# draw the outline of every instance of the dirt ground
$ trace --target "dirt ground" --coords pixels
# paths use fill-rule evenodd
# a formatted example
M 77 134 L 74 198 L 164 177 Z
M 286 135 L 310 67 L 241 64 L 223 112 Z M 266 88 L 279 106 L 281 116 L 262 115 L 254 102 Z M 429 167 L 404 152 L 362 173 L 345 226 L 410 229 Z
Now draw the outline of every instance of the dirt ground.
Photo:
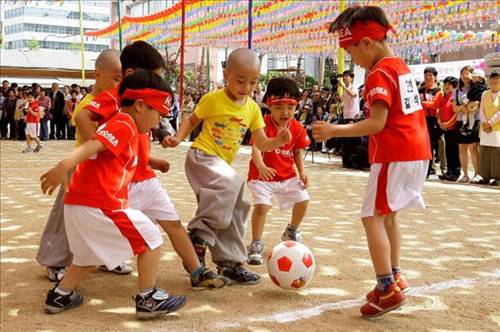
M 189 280 L 168 240 L 163 248 L 158 285 L 173 293 L 188 295 L 188 303 L 181 311 L 163 318 L 145 322 L 135 320 L 135 307 L 131 298 L 136 292 L 136 274 L 121 276 L 95 271 L 79 288 L 86 300 L 82 307 L 56 315 L 45 315 L 43 308 L 46 291 L 53 286 L 45 277 L 45 271 L 35 260 L 40 236 L 55 197 L 43 196 L 39 187 L 39 176 L 72 149 L 72 141 L 49 141 L 39 154 L 21 154 L 24 144 L 20 142 L 1 141 L 1 217 L 0 221 L 1 239 L 1 331 L 97 331 L 101 330 L 192 331 L 400 331 L 500 331 L 500 190 L 491 187 L 440 183 L 436 180 L 425 183 L 424 195 L 428 208 L 423 211 L 407 211 L 400 215 L 403 238 L 402 266 L 412 286 L 407 306 L 375 320 L 363 320 L 358 313 L 362 298 L 374 285 L 372 269 L 363 228 L 358 215 L 368 173 L 341 169 L 338 157 L 331 160 L 316 153 L 315 163 L 305 162 L 310 179 L 310 208 L 302 228 L 305 242 L 313 252 L 317 262 L 316 273 L 309 287 L 299 292 L 285 291 L 273 285 L 267 276 L 265 267 L 250 267 L 263 275 L 262 283 L 254 286 L 232 286 L 221 290 L 196 292 L 190 289 Z M 171 172 L 159 176 L 177 207 L 184 223 L 191 218 L 196 208 L 195 198 L 184 175 L 184 159 L 187 149 L 185 145 L 175 150 L 166 150 L 154 145 L 153 154 L 171 161 Z M 273 208 L 268 219 L 264 238 L 267 250 L 278 243 L 280 236 L 291 214 Z M 246 175 L 249 154 L 247 148 L 243 148 L 234 164 L 240 174 Z

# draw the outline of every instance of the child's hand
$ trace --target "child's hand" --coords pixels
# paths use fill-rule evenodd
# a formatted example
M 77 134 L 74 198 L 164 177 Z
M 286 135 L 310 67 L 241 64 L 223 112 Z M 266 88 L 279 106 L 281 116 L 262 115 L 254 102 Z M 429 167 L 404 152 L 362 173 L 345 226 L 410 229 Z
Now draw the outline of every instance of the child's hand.
M 272 180 L 277 173 L 277 172 L 275 169 L 265 166 L 258 168 L 259 173 L 261 178 L 266 181 Z
M 280 144 L 284 144 L 290 141 L 292 137 L 290 132 L 288 128 L 284 129 L 280 129 L 277 135 L 282 143 Z
M 66 180 L 67 173 L 61 165 L 62 164 L 58 164 L 57 166 L 51 169 L 40 177 L 42 193 L 51 195 L 54 191 L 59 185 L 64 183 Z
M 303 184 L 304 189 L 308 188 L 309 184 L 308 182 L 308 178 L 306 174 L 304 173 L 299 173 L 299 177 Z
M 482 123 L 481 125 L 483 129 L 486 133 L 490 133 L 492 130 L 492 126 L 488 123 Z
M 175 147 L 180 143 L 180 139 L 174 136 L 168 136 L 164 138 L 162 142 L 162 146 L 165 148 L 170 147 Z
M 313 124 L 312 129 L 313 138 L 317 141 L 319 142 L 324 141 L 328 139 L 333 136 L 334 136 L 333 130 L 335 126 L 323 121 L 318 121 Z
M 150 162 L 150 166 L 155 170 L 157 170 L 163 173 L 165 173 L 169 171 L 170 165 L 168 161 L 161 159 L 151 159 Z

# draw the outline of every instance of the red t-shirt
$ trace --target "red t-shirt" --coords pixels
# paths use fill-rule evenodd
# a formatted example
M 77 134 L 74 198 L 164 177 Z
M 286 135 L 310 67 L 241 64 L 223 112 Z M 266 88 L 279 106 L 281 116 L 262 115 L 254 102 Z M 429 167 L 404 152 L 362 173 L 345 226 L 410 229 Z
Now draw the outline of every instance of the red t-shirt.
M 95 96 L 93 100 L 87 105 L 84 108 L 91 111 L 99 116 L 99 125 L 105 122 L 119 111 L 120 105 L 118 95 L 119 87 L 118 85 L 113 88 L 102 92 Z
M 31 112 L 27 112 L 25 120 L 26 120 L 26 123 L 38 123 L 40 122 L 39 115 L 39 106 L 37 102 L 33 101 L 34 102 L 29 103 L 28 107 L 33 111 L 36 115 L 31 114 Z
M 150 147 L 150 138 L 149 134 L 145 133 L 140 133 L 138 139 L 138 145 L 139 143 L 138 152 L 138 164 L 133 177 L 132 182 L 138 182 L 146 180 L 155 177 L 155 174 L 153 170 L 149 165 Z
M 98 124 L 101 124 L 119 111 L 120 107 L 118 95 L 119 85 L 118 85 L 113 88 L 102 92 L 93 99 L 91 103 L 85 106 L 85 108 L 99 115 L 100 120 Z M 149 136 L 148 134 L 139 134 L 139 139 L 138 164 L 132 182 L 139 182 L 155 177 L 155 173 L 148 164 L 149 162 L 150 147 Z
M 65 204 L 80 205 L 109 210 L 123 209 L 128 207 L 128 186 L 137 165 L 138 133 L 137 127 L 133 119 L 127 113 L 118 113 L 107 122 L 99 127 L 93 138 L 104 144 L 107 149 L 80 163 L 73 174 L 64 200 Z
M 447 95 L 446 95 L 440 100 L 439 111 L 438 115 L 441 122 L 446 122 L 450 120 L 455 114 L 453 111 L 452 104 L 452 98 L 453 94 L 451 93 Z
M 306 148 L 310 145 L 310 141 L 305 129 L 303 127 L 297 120 L 293 119 L 289 123 L 289 128 L 292 138 L 290 142 L 277 148 L 272 151 L 262 152 L 263 160 L 266 166 L 275 169 L 277 172 L 274 178 L 268 181 L 283 181 L 292 178 L 296 176 L 294 165 L 294 151 L 300 149 Z M 264 130 L 268 138 L 276 137 L 279 131 L 275 123 L 272 119 L 271 115 L 266 115 L 264 118 L 265 126 Z M 256 180 L 265 181 L 259 177 L 259 172 L 252 159 L 249 166 L 248 180 Z
M 408 67 L 403 60 L 397 57 L 386 57 L 379 61 L 369 72 L 365 84 L 365 99 L 368 105 L 372 105 L 379 100 L 386 103 L 389 110 L 385 126 L 381 132 L 369 136 L 369 163 L 384 163 L 400 161 L 427 160 L 431 159 L 430 145 L 425 116 L 420 99 L 416 84 Z

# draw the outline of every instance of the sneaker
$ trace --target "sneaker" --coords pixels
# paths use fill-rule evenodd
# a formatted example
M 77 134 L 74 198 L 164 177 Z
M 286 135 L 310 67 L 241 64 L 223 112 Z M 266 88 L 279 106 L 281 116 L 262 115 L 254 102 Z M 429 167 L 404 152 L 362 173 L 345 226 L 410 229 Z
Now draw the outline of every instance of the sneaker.
M 48 291 L 45 303 L 45 308 L 47 313 L 54 314 L 59 313 L 65 310 L 71 309 L 80 306 L 83 302 L 83 297 L 75 289 L 70 293 L 66 295 L 59 294 L 56 290 L 56 286 L 54 288 Z
M 201 272 L 199 276 L 195 278 L 191 276 L 191 284 L 192 288 L 196 290 L 207 289 L 214 289 L 221 288 L 230 284 L 230 279 L 226 278 L 228 277 L 218 275 L 214 272 L 207 268 L 204 268 L 203 272 Z
M 248 264 L 253 265 L 261 265 L 263 264 L 264 256 L 264 242 L 261 240 L 253 240 L 248 248 L 248 255 L 247 260 Z
M 410 290 L 409 285 L 406 279 L 401 272 L 397 273 L 394 273 L 395 284 L 399 287 L 402 292 L 405 293 L 409 291 Z M 366 300 L 369 302 L 373 302 L 375 299 L 375 290 L 370 291 L 366 296 Z
M 110 270 L 104 265 L 100 265 L 99 268 L 100 271 L 109 272 L 121 275 L 126 275 L 131 273 L 132 271 L 133 273 L 133 268 L 126 262 L 124 262 L 112 270 Z
M 288 225 L 284 233 L 282 234 L 281 239 L 282 241 L 286 241 L 289 240 L 301 243 L 303 243 L 301 231 L 297 229 L 297 230 L 292 229 L 290 225 Z
M 404 294 L 396 284 L 391 284 L 386 292 L 381 291 L 376 288 L 373 292 L 373 298 L 360 308 L 360 311 L 363 317 L 370 318 L 377 317 L 400 307 L 404 304 L 405 298 Z
M 27 148 L 23 150 L 22 153 L 30 153 L 34 151 L 30 148 Z
M 152 291 L 143 297 L 137 294 L 135 298 L 136 306 L 136 318 L 144 320 L 167 314 L 178 310 L 185 305 L 187 300 L 185 296 L 174 296 L 170 295 L 165 291 L 159 288 L 155 287 Z
M 235 265 L 230 267 L 225 267 L 219 266 L 217 267 L 219 274 L 223 275 L 231 280 L 231 284 L 235 284 L 254 285 L 259 283 L 261 279 L 260 275 L 254 273 L 247 270 L 240 264 Z
M 484 181 L 483 177 L 477 174 L 475 175 L 474 175 L 472 179 L 470 181 L 471 183 L 476 184 L 484 184 L 483 179 Z
M 205 267 L 205 256 L 207 248 L 207 242 L 197 236 L 192 232 L 189 232 L 190 239 L 193 244 L 194 248 L 199 260 L 201 266 Z
M 48 279 L 52 282 L 59 282 L 63 279 L 65 272 L 65 267 L 47 267 L 47 269 L 46 271 Z
M 42 145 L 37 145 L 37 147 L 32 151 L 36 153 L 38 152 L 42 149 Z
M 497 180 L 493 179 L 492 179 L 490 183 L 489 184 L 489 185 L 494 186 L 499 186 L 499 182 Z

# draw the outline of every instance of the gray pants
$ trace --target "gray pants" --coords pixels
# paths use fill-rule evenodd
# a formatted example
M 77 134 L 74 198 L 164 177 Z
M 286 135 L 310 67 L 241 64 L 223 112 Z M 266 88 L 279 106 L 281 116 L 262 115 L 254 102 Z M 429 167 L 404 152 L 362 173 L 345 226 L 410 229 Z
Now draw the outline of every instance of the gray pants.
M 198 202 L 198 206 L 195 217 L 188 223 L 188 229 L 207 242 L 214 262 L 218 265 L 232 265 L 236 263 L 244 263 L 246 259 L 246 250 L 244 244 L 244 239 L 247 217 L 250 210 L 250 204 L 245 198 L 244 188 L 245 182 L 228 163 L 216 156 L 209 155 L 200 150 L 192 148 L 187 153 L 185 165 L 186 175 Z
M 38 254 L 36 258 L 39 264 L 48 267 L 62 267 L 71 265 L 72 261 L 72 255 L 69 249 L 69 246 L 65 229 L 64 214 L 64 204 L 65 188 L 63 184 L 60 188 L 41 237 Z

